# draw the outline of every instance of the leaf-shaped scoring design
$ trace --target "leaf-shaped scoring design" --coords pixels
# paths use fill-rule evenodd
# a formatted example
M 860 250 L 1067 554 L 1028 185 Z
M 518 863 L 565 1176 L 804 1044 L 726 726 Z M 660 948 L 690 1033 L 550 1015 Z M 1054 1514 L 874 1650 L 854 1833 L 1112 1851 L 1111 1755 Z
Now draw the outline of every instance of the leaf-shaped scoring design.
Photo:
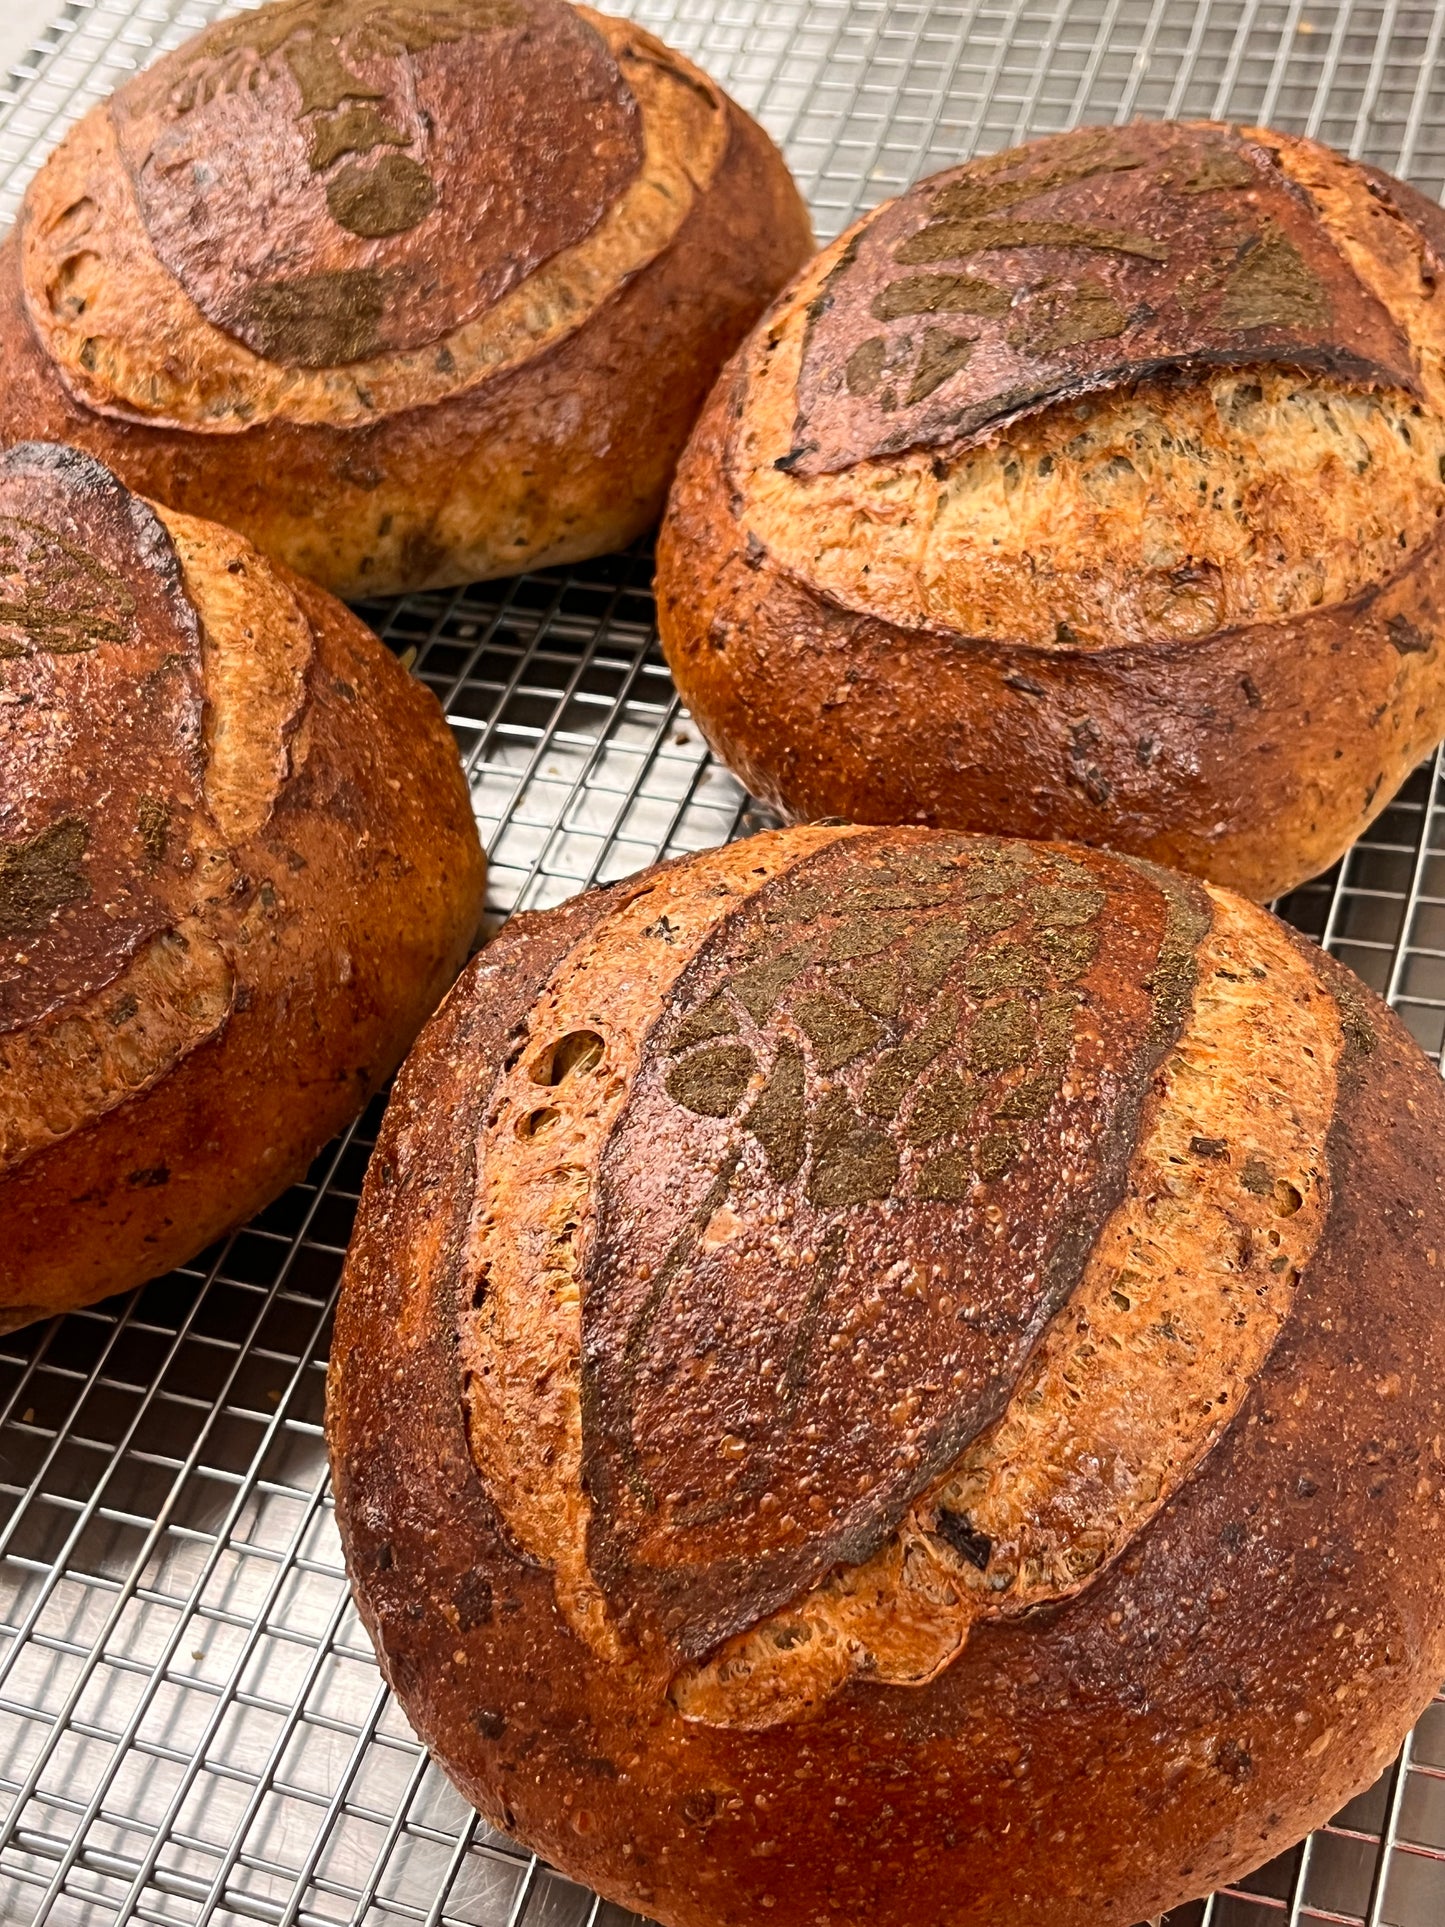
M 902 1186 L 920 1198 L 949 1201 L 1005 1174 L 1023 1147 L 1017 1124 L 1045 1116 L 1067 1065 L 1078 981 L 1093 960 L 1104 893 L 1072 860 L 1051 854 L 1027 859 L 1011 856 L 978 866 L 967 901 L 928 881 L 892 877 L 855 892 L 819 931 L 799 942 L 797 922 L 775 926 L 767 943 L 719 989 L 678 1020 L 670 1033 L 666 1090 L 678 1105 L 708 1118 L 733 1117 L 759 1143 L 773 1181 L 793 1182 L 810 1150 L 807 1195 L 812 1203 L 842 1206 L 890 1197 Z M 900 1143 L 920 1154 L 911 1187 L 904 1183 Z M 905 986 L 910 1005 L 923 1007 L 911 1020 L 898 1017 Z M 804 921 L 817 916 L 820 906 L 803 903 Z
M 584 1463 L 591 1503 L 588 1561 L 599 1587 L 620 1613 L 654 1613 L 684 1654 L 702 1654 L 834 1566 L 868 1558 L 914 1496 L 997 1414 L 1039 1334 L 1067 1299 L 1124 1181 L 1148 1082 L 1189 1001 L 1194 943 L 1208 916 L 1192 887 L 1120 860 L 916 831 L 864 831 L 829 844 L 743 902 L 686 965 L 656 1025 L 598 1171 L 596 1228 L 583 1287 Z

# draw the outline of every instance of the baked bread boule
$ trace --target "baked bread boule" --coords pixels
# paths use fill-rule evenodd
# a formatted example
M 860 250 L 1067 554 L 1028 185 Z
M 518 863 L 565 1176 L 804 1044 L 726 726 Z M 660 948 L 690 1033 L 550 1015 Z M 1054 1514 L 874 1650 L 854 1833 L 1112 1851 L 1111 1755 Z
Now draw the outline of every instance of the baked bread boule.
M 1270 1857 L 1373 1779 L 1445 1672 L 1445 1567 L 1441 1561 L 1445 1091 L 1396 1018 L 1337 964 L 1261 910 L 1218 888 L 1107 853 L 922 830 L 809 826 L 704 853 L 509 925 L 457 985 L 401 1073 L 365 1185 L 333 1346 L 327 1421 L 341 1528 L 357 1602 L 410 1721 L 467 1797 L 569 1873 L 672 1927 L 876 1921 L 883 1927 L 1129 1927 Z
M 101 1298 L 178 1265 L 282 1191 L 390 1073 L 464 961 L 479 918 L 484 864 L 456 747 L 435 701 L 349 611 L 227 530 L 144 502 L 91 458 L 72 449 L 27 444 L 0 455 L 0 1330 Z
M 1307 139 L 1213 124 L 1138 124 L 1051 137 L 932 177 L 867 216 L 809 266 L 754 332 L 715 391 L 680 467 L 659 547 L 659 621 L 670 666 L 706 737 L 757 793 L 799 819 L 827 815 L 1074 839 L 1151 856 L 1264 900 L 1328 866 L 1385 806 L 1413 766 L 1444 734 L 1445 325 L 1436 293 L 1445 264 L 1445 214 L 1412 189 Z
M 225 523 L 338 594 L 350 596 L 456 583 L 621 547 L 656 520 L 678 454 L 720 365 L 813 245 L 806 213 L 782 159 L 763 131 L 695 67 L 638 26 L 555 0 L 279 0 L 206 29 L 100 103 L 68 134 L 29 188 L 14 234 L 0 248 L 0 440 L 63 439 L 90 450 L 146 495 Z

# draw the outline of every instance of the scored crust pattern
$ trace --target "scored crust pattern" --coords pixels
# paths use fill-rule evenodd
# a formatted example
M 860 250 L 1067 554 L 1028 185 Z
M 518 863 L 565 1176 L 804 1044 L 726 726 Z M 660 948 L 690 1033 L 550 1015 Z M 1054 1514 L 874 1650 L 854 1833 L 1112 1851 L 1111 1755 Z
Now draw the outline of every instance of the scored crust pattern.
M 112 104 L 120 148 L 154 252 L 207 317 L 271 361 L 319 368 L 426 343 L 472 319 L 549 256 L 583 239 L 636 173 L 643 155 L 637 108 L 605 43 L 575 11 L 540 0 L 282 0 L 282 4 L 231 22 L 157 64 Z
M 997 1412 L 1025 1355 L 1073 1289 L 1105 1215 L 1117 1203 L 1150 1077 L 1188 1010 L 1194 945 L 1209 921 L 1202 895 L 1165 874 L 980 839 L 867 837 L 826 848 L 758 892 L 702 945 L 674 994 L 598 1166 L 596 1234 L 582 1295 L 584 1463 L 591 1508 L 588 1557 L 614 1612 L 666 1624 L 677 1649 L 696 1656 L 814 1581 L 832 1563 L 869 1557 L 915 1496 Z M 671 1145 L 664 1186 L 642 1146 Z M 911 1391 L 901 1397 L 884 1361 L 906 1361 Z
M 812 303 L 797 392 L 793 445 L 779 464 L 799 476 L 826 474 L 911 447 L 962 446 L 1027 410 L 1176 366 L 1290 364 L 1419 395 L 1418 373 L 1404 331 L 1338 250 L 1311 200 L 1292 181 L 1265 140 L 1214 124 L 1139 124 L 1124 129 L 1082 129 L 945 171 L 862 223 Z
M 1021 1373 L 1004 1414 L 973 1442 L 872 1560 L 841 1572 L 674 1682 L 672 1698 L 685 1717 L 711 1724 L 760 1728 L 803 1715 L 855 1674 L 887 1684 L 921 1685 L 956 1658 L 976 1623 L 1063 1600 L 1093 1581 L 1171 1497 L 1232 1420 L 1280 1333 L 1329 1211 L 1330 1187 L 1325 1152 L 1342 1041 L 1339 1014 L 1295 940 L 1234 900 L 1211 891 L 1215 921 L 1199 949 L 1199 979 L 1191 1016 L 1162 1073 L 1161 1089 L 1131 1165 L 1127 1194 L 1098 1238 L 1080 1285 Z M 1261 998 L 1289 1004 L 1293 1036 L 1282 1040 Z
M 22 264 L 29 316 L 70 390 L 95 410 L 215 433 L 240 432 L 270 419 L 352 426 L 448 398 L 518 365 L 580 328 L 606 299 L 669 246 L 727 150 L 728 104 L 704 76 L 642 29 L 549 0 L 439 0 L 406 5 L 285 0 L 283 5 L 212 29 L 88 115 L 54 153 L 28 193 L 22 220 Z M 352 170 L 392 176 L 404 164 L 430 171 L 435 201 L 396 235 L 359 236 L 338 224 L 325 195 Z M 257 167 L 278 146 L 287 164 L 250 194 L 220 191 L 225 170 Z M 384 132 L 393 109 L 415 132 L 429 74 L 439 90 L 421 145 L 397 146 Z M 197 149 L 193 169 L 163 167 L 164 156 L 181 141 Z M 263 226 L 278 180 L 295 192 Z
M 957 1658 L 977 1621 L 1025 1612 L 1088 1587 L 1137 1537 L 1233 1421 L 1283 1326 L 1331 1205 L 1326 1147 L 1348 1018 L 1323 986 L 1304 946 L 1252 906 L 1125 858 L 972 836 L 819 827 L 766 836 L 651 873 L 599 908 L 540 994 L 487 1102 L 462 1273 L 459 1369 L 471 1456 L 515 1543 L 552 1572 L 558 1607 L 601 1659 L 662 1645 L 677 1709 L 690 1723 L 757 1729 L 806 1714 L 852 1678 L 919 1686 Z
M 253 895 L 237 853 L 264 824 L 290 771 L 290 742 L 304 711 L 313 635 L 293 597 L 240 538 L 150 507 L 90 458 L 68 449 L 23 444 L 0 457 L 0 1074 L 6 1098 L 0 1123 L 0 1172 L 5 1173 L 152 1084 L 227 1023 L 236 993 L 236 969 L 224 931 L 237 935 Z

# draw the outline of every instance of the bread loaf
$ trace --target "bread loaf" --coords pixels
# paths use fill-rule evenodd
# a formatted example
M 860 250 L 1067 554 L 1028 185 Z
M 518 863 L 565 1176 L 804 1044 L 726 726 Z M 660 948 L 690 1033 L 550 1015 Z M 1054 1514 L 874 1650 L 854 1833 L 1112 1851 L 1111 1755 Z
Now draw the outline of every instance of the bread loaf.
M 620 547 L 656 520 L 676 457 L 721 363 L 813 245 L 805 210 L 773 144 L 706 76 L 639 27 L 554 0 L 282 0 L 209 27 L 99 104 L 67 135 L 30 187 L 15 231 L 0 251 L 0 439 L 64 439 L 90 450 L 148 496 L 225 523 L 340 595 L 379 593 L 498 575 Z
M 1324 869 L 1361 833 L 1445 730 L 1445 565 L 1440 518 L 1445 502 L 1445 327 L 1436 293 L 1445 260 L 1445 214 L 1410 188 L 1302 138 L 1207 124 L 1142 124 L 1056 136 L 934 176 L 868 215 L 813 263 L 760 324 L 717 388 L 681 466 L 659 549 L 660 630 L 677 682 L 710 742 L 757 792 L 790 813 L 1068 837 L 1150 856 L 1265 899 Z
M 285 1188 L 388 1075 L 462 963 L 478 921 L 484 864 L 455 746 L 434 700 L 344 607 L 220 527 L 145 503 L 85 454 L 31 444 L 0 454 L 0 1330 L 96 1299 L 178 1265 Z
M 1444 1387 L 1445 1091 L 1396 1018 L 1335 962 L 1248 902 L 1140 861 L 1080 849 L 934 832 L 813 827 L 768 833 L 514 921 L 457 985 L 401 1074 L 366 1182 L 333 1347 L 327 1415 L 340 1522 L 357 1601 L 409 1719 L 467 1797 L 569 1873 L 672 1927 L 876 1921 L 883 1927 L 1129 1927 L 1268 1859 L 1374 1778 L 1445 1672 Z

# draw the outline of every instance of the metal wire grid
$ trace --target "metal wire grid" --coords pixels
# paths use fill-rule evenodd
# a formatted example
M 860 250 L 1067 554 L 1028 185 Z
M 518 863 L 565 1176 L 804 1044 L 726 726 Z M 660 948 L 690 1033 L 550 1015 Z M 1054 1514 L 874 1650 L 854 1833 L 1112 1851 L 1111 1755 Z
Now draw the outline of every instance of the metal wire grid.
M 477 1822 L 427 1760 L 384 1690 L 347 1596 L 321 1450 L 323 1376 L 334 1292 L 379 1104 L 294 1189 L 242 1233 L 131 1297 L 0 1341 L 0 1779 L 10 1810 L 0 1829 L 0 1923 L 111 1927 L 127 1923 L 426 1923 L 426 1927 L 585 1927 L 626 1920 Z M 1302 128 L 1439 190 L 1445 182 L 1445 11 L 1388 0 L 1335 6 L 1296 0 L 1062 0 L 1062 4 L 639 0 L 630 10 L 700 59 L 783 140 L 824 235 L 921 172 L 1037 132 L 1136 114 L 1212 114 Z M 654 640 L 647 554 L 365 610 L 441 698 L 457 732 L 492 861 L 491 912 L 544 905 L 667 853 L 713 844 L 766 819 L 708 757 L 675 696 Z M 1445 1917 L 1445 1699 L 1436 1699 L 1392 1771 L 1314 1838 L 1236 1889 L 1171 1916 L 1169 1927 L 1438 1926 Z M 1438 760 L 1423 768 L 1338 871 L 1293 896 L 1284 911 L 1388 996 L 1437 1059 L 1445 1048 L 1445 796 Z M 62 128 L 127 72 L 222 10 L 213 0 L 72 0 L 55 29 L 0 89 L 0 219 Z

